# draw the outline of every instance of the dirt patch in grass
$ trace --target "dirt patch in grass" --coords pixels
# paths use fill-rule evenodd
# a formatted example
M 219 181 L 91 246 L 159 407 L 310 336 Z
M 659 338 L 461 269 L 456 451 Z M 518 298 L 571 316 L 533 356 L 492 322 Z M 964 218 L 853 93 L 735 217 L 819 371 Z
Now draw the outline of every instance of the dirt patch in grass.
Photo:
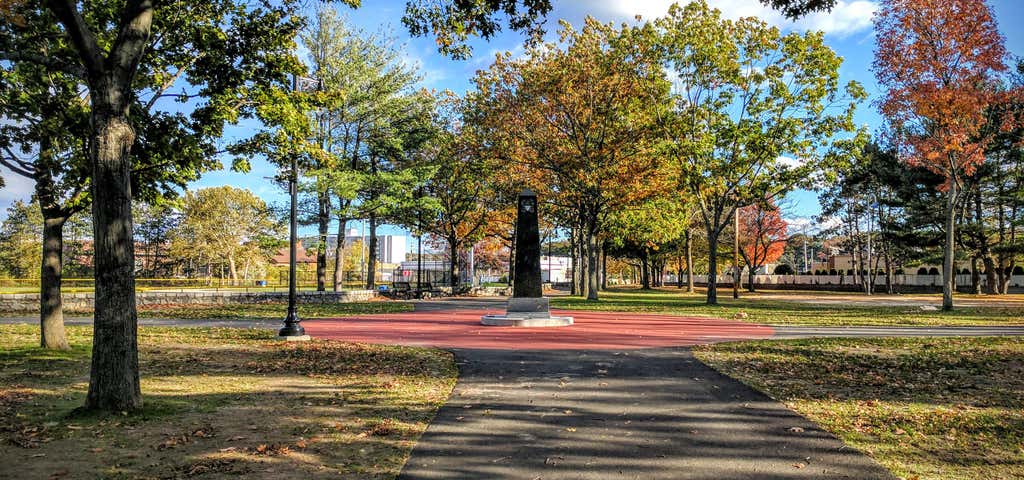
M 0 464 L 19 478 L 221 478 L 241 476 L 252 478 L 333 478 L 366 479 L 392 478 L 398 474 L 414 443 L 451 391 L 457 374 L 450 354 L 433 349 L 352 344 L 339 342 L 280 343 L 273 340 L 272 333 L 255 330 L 142 327 L 140 333 L 140 357 L 143 379 L 144 408 L 140 412 L 117 415 L 85 415 L 72 413 L 83 402 L 88 381 L 90 328 L 68 327 L 73 348 L 70 352 L 49 352 L 38 349 L 38 328 L 26 326 L 0 326 Z
M 564 309 L 630 312 L 647 312 L 735 319 L 751 323 L 779 325 L 807 325 L 830 326 L 857 325 L 886 326 L 915 326 L 1024 325 L 1024 304 L 1016 301 L 983 302 L 984 297 L 970 296 L 971 306 L 962 306 L 951 312 L 923 310 L 917 305 L 887 306 L 855 303 L 851 301 L 835 301 L 837 295 L 829 292 L 793 292 L 775 291 L 751 294 L 743 292 L 740 299 L 732 299 L 730 295 L 719 295 L 719 305 L 706 306 L 704 293 L 689 294 L 674 288 L 644 290 L 624 288 L 602 291 L 598 301 L 589 301 L 579 297 L 553 297 L 551 301 L 553 307 Z M 875 295 L 871 298 L 884 299 L 886 295 Z M 814 298 L 819 298 L 822 303 L 815 303 Z M 786 300 L 792 296 L 794 301 Z
M 904 479 L 1024 479 L 1024 338 L 944 338 L 940 339 L 823 339 L 788 341 L 758 341 L 695 347 L 698 358 L 715 368 L 779 400 L 872 457 Z

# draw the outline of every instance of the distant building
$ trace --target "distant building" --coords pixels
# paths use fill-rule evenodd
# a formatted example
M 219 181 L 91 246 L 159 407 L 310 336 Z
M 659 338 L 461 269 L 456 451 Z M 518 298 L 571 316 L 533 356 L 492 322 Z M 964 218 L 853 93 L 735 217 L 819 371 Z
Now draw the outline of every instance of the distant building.
M 271 265 L 288 265 L 290 262 L 290 247 L 282 247 L 273 255 L 271 257 L 270 261 Z M 308 254 L 306 248 L 304 248 L 300 245 L 298 245 L 296 251 L 296 264 L 316 264 L 316 256 Z
M 382 263 L 387 264 L 398 264 L 407 260 L 407 248 L 408 244 L 406 236 L 392 235 L 377 235 L 378 249 L 377 260 Z M 365 249 L 369 247 L 369 236 L 360 236 L 358 229 L 349 229 L 345 237 L 345 247 L 349 248 L 358 240 L 362 241 Z M 328 236 L 328 249 L 333 250 L 337 244 L 337 235 Z
M 547 283 L 566 283 L 570 281 L 570 277 L 572 273 L 572 265 L 571 258 L 558 256 L 542 256 L 540 261 L 541 265 L 541 272 L 542 282 Z

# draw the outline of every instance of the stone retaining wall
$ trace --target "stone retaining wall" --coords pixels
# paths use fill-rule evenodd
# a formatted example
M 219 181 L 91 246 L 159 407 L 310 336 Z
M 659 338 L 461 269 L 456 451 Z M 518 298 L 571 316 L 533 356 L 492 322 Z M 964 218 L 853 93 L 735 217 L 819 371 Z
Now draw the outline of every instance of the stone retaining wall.
M 288 292 L 232 291 L 158 291 L 136 292 L 136 306 L 171 305 L 219 305 L 242 304 L 277 303 L 287 302 Z M 368 290 L 355 290 L 339 292 L 299 292 L 297 297 L 298 303 L 319 304 L 367 301 L 377 296 L 376 292 Z M 0 299 L 0 312 L 28 312 L 39 311 L 39 294 L 1 294 Z M 92 310 L 94 297 L 93 293 L 72 293 L 63 295 L 63 308 L 70 310 Z

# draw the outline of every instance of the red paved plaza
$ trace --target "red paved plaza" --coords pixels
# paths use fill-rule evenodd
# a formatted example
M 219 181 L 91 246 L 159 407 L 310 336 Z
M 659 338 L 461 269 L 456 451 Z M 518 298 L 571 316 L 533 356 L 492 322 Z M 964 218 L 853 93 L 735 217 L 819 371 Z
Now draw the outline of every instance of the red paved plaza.
M 773 334 L 771 327 L 721 319 L 653 314 L 556 310 L 551 314 L 573 316 L 576 324 L 568 327 L 541 328 L 486 327 L 479 324 L 481 315 L 501 312 L 497 310 L 453 310 L 444 311 L 424 311 L 302 321 L 307 333 L 315 337 L 367 343 L 395 344 L 454 348 L 555 350 L 632 349 L 693 345 L 728 340 L 767 338 Z

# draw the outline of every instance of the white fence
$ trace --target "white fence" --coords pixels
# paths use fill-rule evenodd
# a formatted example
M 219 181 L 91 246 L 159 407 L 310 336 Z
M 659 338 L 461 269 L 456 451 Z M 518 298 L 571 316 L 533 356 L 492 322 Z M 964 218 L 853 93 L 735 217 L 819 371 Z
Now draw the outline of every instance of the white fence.
M 860 276 L 854 275 L 755 275 L 755 285 L 856 285 L 860 284 Z M 929 286 L 942 287 L 942 275 L 935 275 L 902 274 L 893 276 L 893 285 L 912 286 Z M 971 274 L 961 274 L 956 276 L 956 282 L 958 286 L 967 286 L 972 285 Z M 1012 275 L 1010 279 L 1009 287 L 1024 287 L 1024 275 Z M 732 284 L 732 275 L 717 275 L 717 283 Z M 884 274 L 878 274 L 875 278 L 875 285 L 885 285 L 886 279 Z M 707 283 L 707 275 L 694 275 L 695 283 L 703 284 Z M 674 284 L 676 280 L 675 275 L 668 275 L 665 280 L 665 284 Z M 749 278 L 746 274 L 741 277 L 741 284 L 746 284 Z M 981 283 L 984 287 L 987 282 L 985 275 L 981 275 Z

